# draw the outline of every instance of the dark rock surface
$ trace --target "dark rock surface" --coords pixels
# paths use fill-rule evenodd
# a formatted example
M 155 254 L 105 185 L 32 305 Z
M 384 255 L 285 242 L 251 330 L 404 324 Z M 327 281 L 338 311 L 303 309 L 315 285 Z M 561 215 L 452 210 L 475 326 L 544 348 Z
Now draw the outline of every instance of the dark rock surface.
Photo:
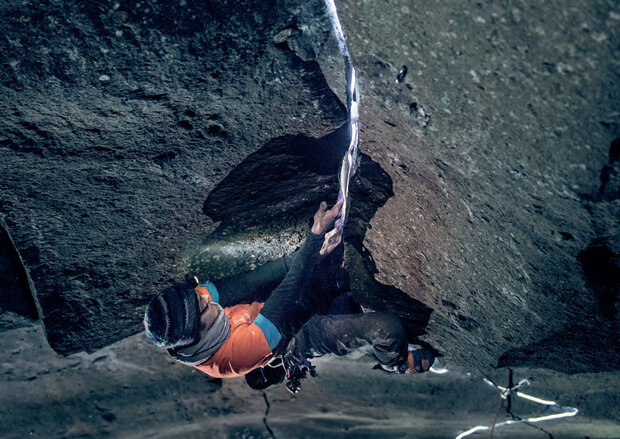
M 200 372 L 177 363 L 161 351 L 155 350 L 142 333 L 90 354 L 80 353 L 61 358 L 47 346 L 41 328 L 30 326 L 0 333 L 0 351 L 4 353 L 0 368 L 0 436 L 4 439 L 33 438 L 212 438 L 217 439 L 318 438 L 414 438 L 425 439 L 452 438 L 475 425 L 488 425 L 495 414 L 500 397 L 497 391 L 483 382 L 481 375 L 454 368 L 444 375 L 394 376 L 370 369 L 374 363 L 370 358 L 323 358 L 316 361 L 320 377 L 304 382 L 301 393 L 293 396 L 282 386 L 262 392 L 250 389 L 243 379 L 210 380 Z M 545 431 L 561 439 L 616 438 L 620 427 L 617 389 L 620 376 L 618 372 L 567 375 L 547 370 L 514 369 L 515 382 L 527 377 L 532 384 L 521 389 L 524 393 L 580 409 L 578 416 L 535 424 L 498 428 L 493 436 L 506 439 L 549 438 Z M 556 413 L 539 405 L 514 397 L 511 409 L 515 415 L 523 417 Z M 508 369 L 490 371 L 490 378 L 504 386 L 508 384 Z M 497 419 L 505 420 L 505 408 Z M 472 438 L 489 437 L 484 432 Z
M 262 262 L 295 246 L 306 221 L 322 198 L 336 197 L 335 176 L 345 114 L 343 68 L 321 2 L 252 2 L 48 1 L 38 2 L 7 1 L 0 6 L 1 95 L 0 150 L 0 211 L 32 282 L 48 341 L 58 353 L 95 350 L 140 330 L 143 307 L 152 294 L 190 269 L 201 276 L 214 276 Z M 363 166 L 354 184 L 354 206 L 348 228 L 347 261 L 358 300 L 367 307 L 392 309 L 405 319 L 412 339 L 435 348 L 453 363 L 475 367 L 528 365 L 572 372 L 615 370 L 620 364 L 616 305 L 618 294 L 618 152 L 610 143 L 619 137 L 620 11 L 614 2 L 469 2 L 453 5 L 393 0 L 337 3 L 350 49 L 360 74 Z M 399 83 L 395 77 L 404 64 L 409 72 Z
M 343 123 L 343 109 L 308 53 L 302 60 L 292 48 L 282 47 L 282 30 L 296 28 L 297 19 L 284 2 L 231 2 L 59 1 L 7 1 L 0 4 L 2 69 L 0 75 L 2 125 L 0 143 L 0 210 L 33 282 L 49 343 L 59 352 L 92 351 L 140 330 L 144 306 L 151 295 L 187 270 L 182 251 L 215 228 L 212 221 L 200 210 L 210 191 L 242 160 L 276 138 L 288 135 L 323 136 Z M 310 215 L 311 211 L 298 213 L 298 218 Z
M 341 18 L 361 81 L 362 150 L 383 168 L 393 182 L 393 195 L 371 220 L 363 242 L 376 263 L 378 281 L 399 289 L 433 309 L 425 338 L 454 362 L 486 368 L 490 365 L 526 365 L 572 372 L 616 369 L 620 366 L 619 329 L 615 309 L 620 279 L 617 274 L 620 209 L 617 194 L 617 146 L 608 154 L 610 143 L 619 137 L 620 81 L 619 45 L 620 11 L 614 2 L 462 2 L 458 4 L 390 1 L 339 3 Z M 408 66 L 408 75 L 398 84 L 395 78 L 403 65 Z M 590 268 L 599 263 L 593 248 L 601 248 L 604 267 Z
M 483 373 L 505 386 L 508 366 L 532 384 L 525 392 L 581 410 L 577 417 L 540 424 L 542 431 L 523 425 L 497 432 L 498 437 L 618 438 L 618 409 L 620 244 L 620 6 L 612 1 L 429 2 L 397 0 L 336 2 L 361 83 L 361 166 L 353 185 L 353 205 L 346 233 L 346 263 L 356 299 L 366 307 L 392 310 L 405 321 L 411 340 L 442 353 L 450 371 L 447 375 L 394 376 L 371 371 L 372 359 L 319 359 L 319 376 L 293 398 L 281 387 L 262 393 L 251 391 L 241 379 L 219 382 L 174 362 L 139 334 L 144 306 L 157 291 L 189 270 L 201 277 L 221 276 L 254 266 L 296 247 L 319 200 L 336 198 L 336 168 L 346 142 L 344 68 L 321 1 L 6 0 L 0 4 L 0 261 L 0 437 L 204 437 L 206 429 L 215 438 L 308 437 L 453 437 L 475 425 L 489 425 L 498 407 L 499 394 L 480 380 Z M 518 416 L 536 416 L 550 413 L 523 401 L 512 408 Z
M 38 312 L 34 299 L 30 293 L 30 288 L 28 284 L 27 276 L 17 251 L 9 235 L 3 222 L 0 219 L 0 285 L 2 285 L 2 294 L 0 294 L 0 329 L 10 329 L 21 326 L 23 324 L 30 325 L 38 319 Z

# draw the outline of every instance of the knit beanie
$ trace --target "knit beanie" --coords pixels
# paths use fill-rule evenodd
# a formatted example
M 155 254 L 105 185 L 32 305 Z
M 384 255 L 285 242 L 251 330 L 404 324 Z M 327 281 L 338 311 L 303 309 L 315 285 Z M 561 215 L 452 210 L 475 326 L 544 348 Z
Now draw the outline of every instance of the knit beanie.
M 156 296 L 152 298 L 146 309 L 144 320 L 146 334 L 154 344 L 166 349 L 190 345 L 198 341 L 200 332 L 199 307 L 198 298 L 193 288 L 188 283 L 181 283 L 167 288 Z

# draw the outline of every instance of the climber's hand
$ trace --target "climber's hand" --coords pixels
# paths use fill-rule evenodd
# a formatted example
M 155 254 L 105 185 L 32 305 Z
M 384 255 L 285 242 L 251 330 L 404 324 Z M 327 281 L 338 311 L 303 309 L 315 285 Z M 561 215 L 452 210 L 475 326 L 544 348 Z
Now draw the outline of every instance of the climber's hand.
M 327 232 L 333 225 L 336 219 L 340 216 L 340 212 L 343 202 L 336 203 L 330 210 L 327 210 L 327 203 L 323 201 L 314 216 L 314 223 L 311 230 L 313 234 L 321 235 Z

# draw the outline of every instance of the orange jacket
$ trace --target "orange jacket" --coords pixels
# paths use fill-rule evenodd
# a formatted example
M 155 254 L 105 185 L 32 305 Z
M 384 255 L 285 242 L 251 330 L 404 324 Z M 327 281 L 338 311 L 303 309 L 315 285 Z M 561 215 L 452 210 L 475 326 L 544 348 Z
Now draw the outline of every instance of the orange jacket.
M 269 340 L 274 348 L 281 336 L 273 324 L 259 313 L 264 303 L 254 302 L 250 304 L 241 304 L 225 308 L 224 311 L 230 322 L 230 336 L 212 357 L 205 362 L 194 367 L 215 378 L 227 378 L 241 376 L 258 367 L 264 366 L 274 357 Z M 197 293 L 208 298 L 213 301 L 219 302 L 218 292 L 210 282 L 194 288 Z

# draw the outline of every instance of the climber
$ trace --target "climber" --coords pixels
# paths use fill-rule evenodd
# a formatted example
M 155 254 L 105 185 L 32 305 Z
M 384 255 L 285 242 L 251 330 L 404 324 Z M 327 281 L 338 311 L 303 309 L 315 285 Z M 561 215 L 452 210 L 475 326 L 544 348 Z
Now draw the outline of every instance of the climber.
M 304 379 L 307 371 L 313 375 L 314 368 L 308 360 L 327 354 L 342 356 L 368 345 L 373 347 L 375 358 L 380 362 L 373 368 L 390 373 L 408 374 L 423 373 L 436 364 L 432 353 L 424 349 L 415 349 L 407 345 L 407 335 L 401 321 L 395 315 L 385 312 L 373 312 L 363 313 L 361 307 L 354 302 L 350 294 L 345 293 L 335 298 L 326 313 L 320 312 L 314 315 L 295 335 L 289 344 L 283 357 L 277 357 L 266 366 L 256 368 L 245 375 L 246 382 L 252 389 L 261 390 L 282 383 L 285 377 L 289 378 L 287 386 L 292 393 L 297 393 L 300 383 L 291 383 L 291 371 L 298 370 Z
M 326 258 L 342 242 L 339 234 L 326 234 L 340 214 L 341 202 L 328 209 L 324 201 L 314 216 L 314 221 L 302 246 L 294 253 L 266 264 L 253 271 L 212 282 L 186 282 L 167 288 L 151 300 L 145 312 L 145 332 L 151 340 L 180 362 L 195 367 L 213 377 L 230 377 L 241 376 L 256 369 L 282 361 L 287 376 L 311 370 L 307 358 L 328 353 L 343 355 L 367 343 L 372 344 L 382 369 L 394 373 L 419 373 L 428 370 L 435 358 L 428 351 L 408 349 L 406 334 L 403 325 L 397 318 L 386 313 L 377 313 L 321 316 L 315 314 L 330 304 L 333 297 L 344 291 L 343 269 L 336 270 L 336 280 L 329 286 L 309 291 L 319 256 Z

